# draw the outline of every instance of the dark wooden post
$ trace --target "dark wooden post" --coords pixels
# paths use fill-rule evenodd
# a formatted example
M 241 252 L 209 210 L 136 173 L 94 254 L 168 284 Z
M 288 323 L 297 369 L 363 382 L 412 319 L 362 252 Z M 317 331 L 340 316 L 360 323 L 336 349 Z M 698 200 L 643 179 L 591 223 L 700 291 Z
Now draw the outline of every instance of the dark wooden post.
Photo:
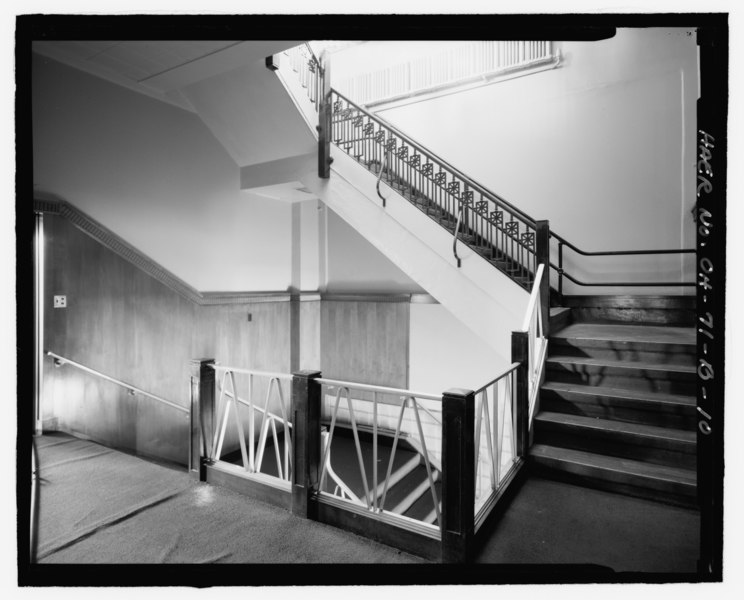
M 292 508 L 292 513 L 307 518 L 313 518 L 310 498 L 318 491 L 321 442 L 320 419 L 321 385 L 315 380 L 321 376 L 321 372 L 304 370 L 294 373 L 292 383 L 293 417 L 293 443 Z
M 331 162 L 330 149 L 332 134 L 332 114 L 333 108 L 332 104 L 330 80 L 330 61 L 324 57 L 319 67 L 321 76 L 319 107 L 318 115 L 319 119 L 318 128 L 318 177 L 326 179 L 330 177 L 330 166 Z
M 210 366 L 215 363 L 215 359 L 192 359 L 191 364 L 191 388 L 189 474 L 201 481 L 206 481 L 206 461 L 213 442 L 215 411 L 215 370 Z
M 450 389 L 443 394 L 442 451 L 442 561 L 448 563 L 463 563 L 471 560 L 474 535 L 475 469 L 474 441 L 475 415 L 474 391 L 461 389 Z
M 529 358 L 528 349 L 528 332 L 513 331 L 512 336 L 512 362 L 519 362 L 520 366 L 516 369 L 516 424 L 517 430 L 516 443 L 518 456 L 525 457 L 529 449 L 529 400 L 528 391 L 529 387 L 528 376 L 528 362 Z
M 547 338 L 549 334 L 550 296 L 550 239 L 549 220 L 536 221 L 536 252 L 537 264 L 544 264 L 544 270 L 540 288 L 541 314 L 543 329 L 543 335 Z

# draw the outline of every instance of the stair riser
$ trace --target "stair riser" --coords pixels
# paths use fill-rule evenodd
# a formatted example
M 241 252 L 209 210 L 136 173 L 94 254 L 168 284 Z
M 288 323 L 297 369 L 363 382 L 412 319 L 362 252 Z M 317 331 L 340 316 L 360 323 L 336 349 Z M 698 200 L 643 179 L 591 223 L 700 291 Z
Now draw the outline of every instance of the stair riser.
M 634 361 L 656 364 L 665 364 L 691 366 L 696 366 L 696 350 L 694 346 L 690 346 L 666 344 L 642 344 L 624 343 L 601 340 L 589 342 L 573 340 L 564 340 L 551 338 L 549 346 L 552 355 L 568 356 L 611 360 Z
M 630 367 L 612 367 L 581 365 L 575 365 L 568 363 L 552 363 L 548 362 L 546 380 L 551 381 L 592 386 L 597 386 L 685 395 L 696 395 L 696 382 L 694 373 L 679 373 L 664 371 L 637 369 Z
M 633 423 L 644 424 L 694 431 L 697 423 L 694 407 L 661 405 L 643 401 L 621 400 L 602 396 L 580 395 L 571 395 L 544 390 L 540 397 L 540 409 L 547 411 L 601 418 Z
M 695 445 L 671 440 L 651 440 L 630 434 L 544 423 L 536 420 L 535 437 L 536 443 L 561 447 L 642 461 L 654 464 L 691 469 L 696 468 L 696 460 Z
M 614 322 L 621 323 L 690 326 L 695 325 L 695 311 L 684 309 L 627 308 L 597 307 L 573 307 L 574 322 Z
M 572 323 L 573 319 L 571 311 L 565 311 L 560 314 L 555 316 L 551 316 L 549 321 L 550 325 L 550 332 L 554 334 L 558 332 Z M 553 344 L 552 338 L 549 347 Z
M 589 468 L 584 465 L 549 459 L 542 457 L 530 457 L 530 464 L 532 472 L 538 475 L 583 486 L 662 502 L 688 508 L 697 507 L 697 496 L 695 486 L 665 481 L 650 481 L 646 478 L 625 474 L 609 473 Z

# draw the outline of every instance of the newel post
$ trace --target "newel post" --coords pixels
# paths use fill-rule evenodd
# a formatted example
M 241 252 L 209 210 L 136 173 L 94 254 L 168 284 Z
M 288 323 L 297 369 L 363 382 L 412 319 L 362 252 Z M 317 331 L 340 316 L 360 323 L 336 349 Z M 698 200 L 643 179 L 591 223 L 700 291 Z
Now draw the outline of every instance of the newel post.
M 323 60 L 318 66 L 321 78 L 318 116 L 319 120 L 318 127 L 318 177 L 326 179 L 330 177 L 330 168 L 331 160 L 330 152 L 332 133 L 332 113 L 333 109 L 332 102 L 330 80 L 330 61 L 326 59 L 324 54 L 321 54 Z
M 215 364 L 215 359 L 192 359 L 191 364 L 191 385 L 189 467 L 189 475 L 202 481 L 206 481 L 206 463 L 213 440 L 215 412 L 215 370 L 210 366 Z
M 318 490 L 321 456 L 320 408 L 321 404 L 321 385 L 316 381 L 322 374 L 318 371 L 303 370 L 293 373 L 292 386 L 293 457 L 291 510 L 293 514 L 307 518 L 313 518 L 310 499 Z
M 519 362 L 520 364 L 516 371 L 516 425 L 517 433 L 516 437 L 517 453 L 518 457 L 525 457 L 529 449 L 529 384 L 528 379 L 529 367 L 528 332 L 514 331 L 512 335 L 511 355 L 512 362 Z
M 540 287 L 541 314 L 543 331 L 543 335 L 546 339 L 549 334 L 550 296 L 550 237 L 549 220 L 536 221 L 536 263 L 544 265 L 543 276 Z
M 451 389 L 444 392 L 442 400 L 442 514 L 442 561 L 446 563 L 463 563 L 471 560 L 474 535 L 475 465 L 474 431 L 475 427 L 475 402 L 473 390 Z

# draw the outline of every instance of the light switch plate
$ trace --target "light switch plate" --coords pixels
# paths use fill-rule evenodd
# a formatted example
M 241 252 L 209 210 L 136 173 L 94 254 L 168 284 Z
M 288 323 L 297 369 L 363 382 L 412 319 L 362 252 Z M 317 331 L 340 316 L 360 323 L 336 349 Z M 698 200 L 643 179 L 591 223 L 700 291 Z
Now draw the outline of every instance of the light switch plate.
M 67 305 L 66 300 L 66 296 L 64 295 L 55 295 L 54 298 L 54 308 L 65 308 Z

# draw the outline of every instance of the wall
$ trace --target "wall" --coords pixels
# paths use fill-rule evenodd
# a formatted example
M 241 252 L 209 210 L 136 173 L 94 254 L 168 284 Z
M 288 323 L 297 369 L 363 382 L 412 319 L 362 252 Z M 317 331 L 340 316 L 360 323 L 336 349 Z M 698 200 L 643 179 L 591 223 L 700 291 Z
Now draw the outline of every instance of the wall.
M 421 392 L 439 394 L 451 388 L 463 388 L 476 390 L 496 377 L 501 370 L 503 362 L 494 349 L 472 334 L 446 308 L 438 304 L 419 304 L 415 303 L 410 305 L 410 388 Z
M 325 300 L 321 303 L 320 340 L 321 369 L 324 377 L 338 379 L 350 380 L 354 382 L 404 388 L 408 386 L 408 334 L 409 304 L 405 302 L 357 301 L 343 301 Z
M 298 368 L 322 370 L 324 376 L 390 386 L 407 387 L 408 367 L 409 303 L 334 299 L 321 302 L 319 295 L 304 295 L 294 303 L 287 294 L 284 300 L 243 299 L 239 305 L 201 305 L 186 299 L 118 255 L 62 217 L 47 212 L 44 217 L 45 241 L 45 349 L 185 407 L 189 405 L 189 362 L 194 358 L 216 358 L 221 365 L 287 374 L 293 370 L 293 343 L 298 343 Z M 42 420 L 58 419 L 58 427 L 118 448 L 177 462 L 185 462 L 188 449 L 188 419 L 183 413 L 138 395 L 130 396 L 123 388 L 67 365 L 54 369 L 52 358 L 45 358 L 45 391 Z M 262 407 L 267 397 L 268 379 L 256 376 L 251 399 Z M 237 429 L 231 416 L 223 451 L 228 452 L 238 447 Z M 237 375 L 236 384 L 239 397 L 249 399 L 247 375 Z M 53 309 L 53 295 L 67 295 L 68 307 Z M 269 409 L 279 416 L 282 412 L 275 393 L 269 400 Z M 286 381 L 282 385 L 285 407 L 289 408 L 290 388 Z M 243 424 L 248 430 L 248 413 L 241 407 Z M 292 321 L 293 304 L 298 304 L 298 321 Z
M 103 246 L 63 218 L 49 214 L 44 217 L 46 262 L 45 287 L 45 348 L 51 351 L 185 407 L 189 405 L 189 361 L 196 357 L 216 358 L 224 365 L 283 372 L 289 371 L 290 302 L 255 302 L 224 306 L 200 306 L 184 298 Z M 45 389 L 43 419 L 57 418 L 62 429 L 142 454 L 184 463 L 188 450 L 188 418 L 180 412 L 140 396 L 130 396 L 122 388 L 68 366 L 54 368 L 50 358 L 45 360 Z M 67 295 L 68 308 L 53 309 L 53 295 Z M 256 391 L 263 398 L 262 387 Z
M 563 61 L 558 69 L 402 106 L 378 111 L 380 115 L 472 177 L 537 219 L 549 219 L 553 230 L 585 250 L 613 250 L 635 248 L 694 248 L 694 228 L 690 213 L 695 200 L 695 102 L 697 95 L 697 49 L 694 32 L 681 29 L 649 29 L 618 29 L 616 37 L 598 42 L 560 42 Z M 610 261 L 577 264 L 576 277 L 621 278 L 631 272 L 639 277 L 677 279 L 683 270 L 689 279 L 693 273 L 678 258 Z M 669 293 L 652 287 L 643 291 Z M 366 44 L 353 50 L 373 49 Z
M 325 291 L 335 293 L 422 293 L 426 292 L 361 235 L 328 207 L 323 208 L 327 220 L 325 226 L 327 233 L 327 254 Z
M 198 116 L 36 55 L 32 56 L 34 179 L 35 187 L 71 202 L 198 290 L 245 291 L 284 290 L 290 285 L 290 206 L 240 190 L 240 173 L 236 164 Z

